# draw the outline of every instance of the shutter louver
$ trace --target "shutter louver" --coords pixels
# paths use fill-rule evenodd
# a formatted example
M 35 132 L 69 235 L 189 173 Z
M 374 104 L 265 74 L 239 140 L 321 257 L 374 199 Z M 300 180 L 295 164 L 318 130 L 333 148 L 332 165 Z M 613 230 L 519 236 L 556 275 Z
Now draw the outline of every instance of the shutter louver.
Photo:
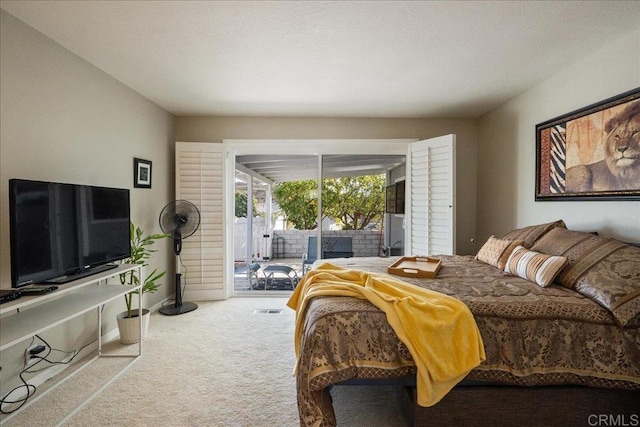
M 411 144 L 410 156 L 411 160 L 411 199 L 410 204 L 411 208 L 410 219 L 411 255 L 422 255 L 455 254 L 455 135 L 446 136 L 418 142 Z
M 429 217 L 428 213 L 429 205 L 429 179 L 428 175 L 429 153 L 428 148 L 415 146 L 411 154 L 411 169 L 412 173 L 411 182 L 411 218 L 412 222 L 411 227 L 412 241 L 411 254 L 416 255 L 428 255 L 431 253 L 429 249 Z
M 184 143 L 177 142 L 176 147 L 176 198 L 187 200 L 195 204 L 200 211 L 201 221 L 199 229 L 191 236 L 183 241 L 181 257 L 185 279 L 185 297 L 190 294 L 196 299 L 217 299 L 224 298 L 224 270 L 223 190 L 224 156 L 222 144 Z
M 452 163 L 450 147 L 435 147 L 430 150 L 429 173 L 429 244 L 430 254 L 453 254 L 453 239 L 452 196 L 453 192 L 450 186 L 452 172 L 450 166 Z

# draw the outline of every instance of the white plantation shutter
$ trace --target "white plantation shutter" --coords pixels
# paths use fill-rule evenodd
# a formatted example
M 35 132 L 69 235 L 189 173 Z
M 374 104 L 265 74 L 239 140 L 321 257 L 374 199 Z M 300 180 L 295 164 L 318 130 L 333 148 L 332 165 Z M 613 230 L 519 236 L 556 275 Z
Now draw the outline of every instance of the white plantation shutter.
M 441 137 L 420 141 L 410 144 L 408 159 L 409 169 L 407 186 L 409 191 L 406 220 L 406 238 L 411 255 L 422 255 L 455 254 L 455 135 L 447 135 Z
M 184 300 L 189 301 L 220 299 L 226 299 L 224 284 L 224 217 L 223 212 L 224 200 L 223 196 L 224 180 L 224 155 L 223 144 L 176 142 L 176 199 L 183 199 L 194 203 L 200 211 L 201 221 L 199 229 L 191 236 L 183 240 L 183 246 L 181 255 L 183 280 L 183 285 L 186 285 Z

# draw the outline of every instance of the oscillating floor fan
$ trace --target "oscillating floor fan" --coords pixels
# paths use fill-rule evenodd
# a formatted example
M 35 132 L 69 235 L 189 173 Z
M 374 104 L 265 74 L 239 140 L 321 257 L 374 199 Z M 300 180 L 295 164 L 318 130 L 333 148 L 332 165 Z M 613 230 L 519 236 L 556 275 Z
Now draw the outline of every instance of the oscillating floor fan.
M 200 224 L 200 213 L 196 206 L 191 202 L 184 200 L 176 200 L 166 205 L 162 210 L 159 217 L 159 221 L 162 231 L 170 236 L 174 242 L 174 252 L 176 257 L 175 298 L 175 304 L 165 306 L 159 309 L 159 312 L 166 315 L 177 315 L 189 312 L 199 308 L 195 303 L 182 301 L 182 289 L 181 284 L 180 261 L 179 256 L 182 249 L 182 240 L 192 235 L 198 228 Z

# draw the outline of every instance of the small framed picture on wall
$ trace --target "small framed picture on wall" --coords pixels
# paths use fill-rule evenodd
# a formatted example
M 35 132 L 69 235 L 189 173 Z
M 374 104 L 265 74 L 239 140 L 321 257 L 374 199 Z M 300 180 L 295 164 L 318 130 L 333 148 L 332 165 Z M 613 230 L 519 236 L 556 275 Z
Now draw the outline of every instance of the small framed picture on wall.
M 137 158 L 134 158 L 134 188 L 151 188 L 152 178 L 152 162 L 150 161 Z

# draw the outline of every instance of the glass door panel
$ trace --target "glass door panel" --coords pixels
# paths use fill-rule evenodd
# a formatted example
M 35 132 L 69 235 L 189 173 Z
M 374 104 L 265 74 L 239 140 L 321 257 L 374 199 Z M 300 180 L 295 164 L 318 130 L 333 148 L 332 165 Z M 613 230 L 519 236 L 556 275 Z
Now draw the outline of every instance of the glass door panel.
M 252 211 L 253 215 L 252 222 L 252 244 L 253 252 L 252 257 L 253 261 L 269 261 L 272 251 L 271 244 L 272 238 L 271 234 L 273 228 L 271 216 L 270 190 L 268 184 L 254 177 L 252 188 Z
M 303 275 L 303 267 L 312 265 L 316 258 L 312 249 L 309 253 L 309 238 L 317 240 L 318 184 L 318 155 L 301 156 L 289 155 L 247 155 L 237 157 L 236 186 L 236 204 L 245 207 L 240 209 L 241 217 L 237 215 L 235 232 L 234 245 L 236 256 L 241 261 L 236 263 L 234 291 L 273 291 L 292 290 Z M 252 216 L 245 213 L 252 212 Z M 244 286 L 240 285 L 244 280 Z
M 383 250 L 388 244 L 388 238 L 385 234 L 385 210 L 387 182 L 391 175 L 391 169 L 404 170 L 404 156 L 398 159 L 397 165 L 393 164 L 389 165 L 389 156 L 355 155 L 324 155 L 322 163 L 323 172 L 322 189 L 322 258 L 326 259 L 359 256 L 378 256 L 383 254 Z

